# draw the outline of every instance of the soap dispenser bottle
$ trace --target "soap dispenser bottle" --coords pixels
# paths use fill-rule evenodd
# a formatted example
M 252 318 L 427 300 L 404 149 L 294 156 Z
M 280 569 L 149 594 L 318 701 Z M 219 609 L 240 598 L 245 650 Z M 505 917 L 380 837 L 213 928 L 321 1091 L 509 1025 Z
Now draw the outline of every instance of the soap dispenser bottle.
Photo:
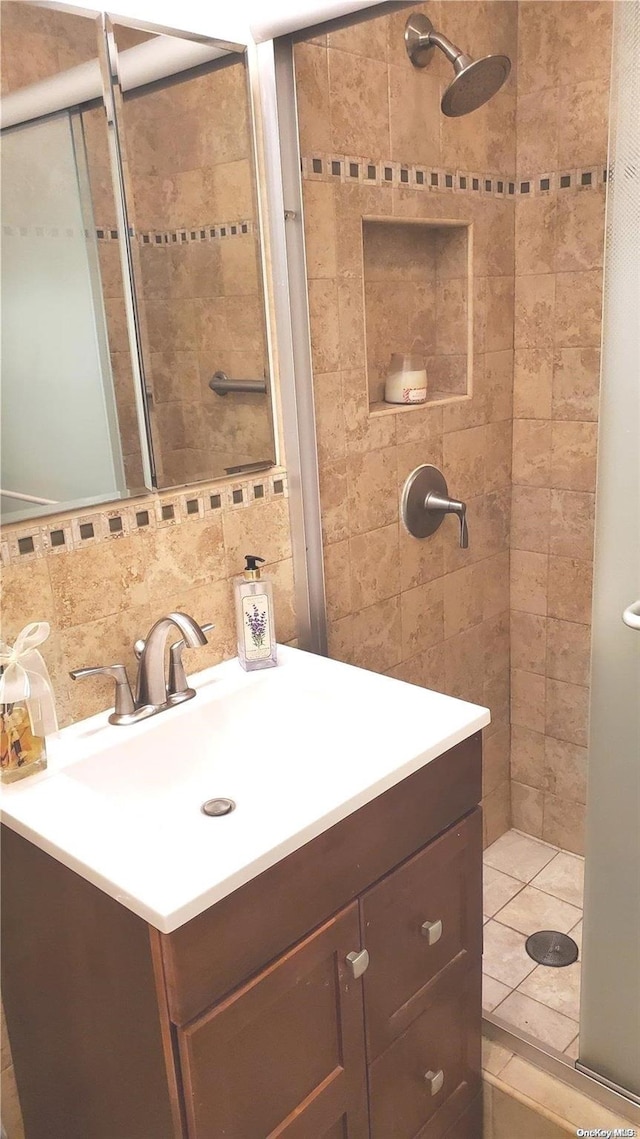
M 235 582 L 236 613 L 239 661 L 243 668 L 248 671 L 275 666 L 277 662 L 277 651 L 274 626 L 272 586 L 270 580 L 262 578 L 258 562 L 264 562 L 263 558 L 251 555 L 245 555 L 246 563 L 243 576 Z

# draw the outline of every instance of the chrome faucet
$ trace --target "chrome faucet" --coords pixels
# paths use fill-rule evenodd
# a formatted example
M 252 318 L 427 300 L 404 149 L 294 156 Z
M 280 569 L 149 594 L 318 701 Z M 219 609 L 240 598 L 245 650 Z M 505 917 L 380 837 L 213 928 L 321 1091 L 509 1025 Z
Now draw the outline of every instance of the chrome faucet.
M 169 701 L 165 669 L 165 652 L 169 636 L 174 628 L 178 629 L 186 646 L 193 648 L 207 644 L 207 638 L 200 626 L 188 615 L 179 612 L 175 612 L 158 620 L 152 627 L 147 637 L 139 660 L 138 679 L 135 702 L 137 707 L 150 705 L 159 709 Z
M 115 725 L 131 724 L 156 714 L 195 696 L 195 690 L 189 688 L 181 659 L 182 650 L 186 647 L 198 647 L 208 643 L 203 628 L 189 615 L 179 612 L 173 612 L 155 622 L 145 639 L 136 642 L 134 649 L 139 662 L 135 699 L 124 665 L 116 665 L 78 669 L 69 673 L 74 680 L 97 675 L 109 675 L 116 681 L 115 711 L 109 717 L 109 722 Z M 182 636 L 171 645 L 169 682 L 167 682 L 165 667 L 166 648 L 170 635 L 176 628 Z M 210 630 L 214 625 L 207 624 L 204 629 Z

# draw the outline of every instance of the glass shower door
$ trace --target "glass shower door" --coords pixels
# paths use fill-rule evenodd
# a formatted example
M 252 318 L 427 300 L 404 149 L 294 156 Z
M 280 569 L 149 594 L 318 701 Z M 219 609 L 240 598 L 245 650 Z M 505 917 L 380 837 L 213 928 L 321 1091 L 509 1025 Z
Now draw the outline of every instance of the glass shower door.
M 640 1100 L 640 257 L 640 0 L 615 5 L 609 167 L 612 172 L 607 201 L 602 375 L 597 494 L 586 859 L 585 904 L 579 1067 Z

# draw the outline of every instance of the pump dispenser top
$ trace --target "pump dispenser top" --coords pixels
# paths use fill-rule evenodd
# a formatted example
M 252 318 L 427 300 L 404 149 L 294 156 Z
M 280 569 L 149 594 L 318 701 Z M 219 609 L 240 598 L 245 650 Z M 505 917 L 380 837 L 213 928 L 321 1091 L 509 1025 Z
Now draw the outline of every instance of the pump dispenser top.
M 261 577 L 261 571 L 257 564 L 258 563 L 264 563 L 265 559 L 252 555 L 245 555 L 245 561 L 244 576 L 245 580 L 259 580 Z

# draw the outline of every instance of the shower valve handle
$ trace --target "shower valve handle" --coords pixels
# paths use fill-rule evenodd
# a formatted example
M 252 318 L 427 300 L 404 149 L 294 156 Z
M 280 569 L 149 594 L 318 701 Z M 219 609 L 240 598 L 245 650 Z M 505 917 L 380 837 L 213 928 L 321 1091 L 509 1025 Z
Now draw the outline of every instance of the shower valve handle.
M 466 503 L 439 494 L 435 492 L 431 492 L 426 495 L 424 506 L 426 510 L 447 513 L 453 513 L 458 516 L 460 524 L 460 547 L 466 549 L 469 543 L 468 534 L 468 528 L 466 518 Z

